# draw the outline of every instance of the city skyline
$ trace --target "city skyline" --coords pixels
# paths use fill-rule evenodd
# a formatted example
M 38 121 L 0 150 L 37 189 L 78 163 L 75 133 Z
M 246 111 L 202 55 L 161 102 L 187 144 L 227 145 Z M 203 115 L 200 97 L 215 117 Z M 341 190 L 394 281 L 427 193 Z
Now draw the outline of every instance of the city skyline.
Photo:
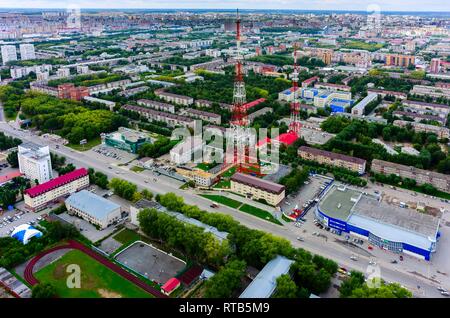
M 387 12 L 392 11 L 417 12 L 421 11 L 426 12 L 450 12 L 450 3 L 443 3 L 438 0 L 433 0 L 426 3 L 416 0 L 401 0 L 393 2 L 386 0 L 380 0 L 376 1 L 368 0 L 363 0 L 356 4 L 350 0 L 314 0 L 310 1 L 302 0 L 283 0 L 271 1 L 270 3 L 252 0 L 246 0 L 242 1 L 232 0 L 221 2 L 213 0 L 176 1 L 170 0 L 163 3 L 156 1 L 130 0 L 115 0 L 109 1 L 107 5 L 99 5 L 90 1 L 84 0 L 77 0 L 69 1 L 62 7 L 61 2 L 53 0 L 26 0 L 19 3 L 12 0 L 5 0 L 0 4 L 0 8 L 12 8 L 19 9 L 23 8 L 50 9 L 58 9 L 73 6 L 89 9 L 232 9 L 238 7 L 242 9 L 265 9 L 269 10 L 273 9 L 294 10 L 322 10 L 326 11 L 339 9 L 335 11 L 364 11 L 379 6 L 381 10 Z

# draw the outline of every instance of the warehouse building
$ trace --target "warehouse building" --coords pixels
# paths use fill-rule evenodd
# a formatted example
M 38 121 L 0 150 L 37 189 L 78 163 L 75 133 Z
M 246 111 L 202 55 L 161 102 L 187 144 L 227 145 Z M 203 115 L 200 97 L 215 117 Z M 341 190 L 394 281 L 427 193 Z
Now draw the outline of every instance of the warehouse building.
M 429 261 L 436 250 L 437 240 L 439 236 L 439 218 L 412 210 L 391 205 L 381 201 L 380 197 L 369 195 L 350 188 L 333 185 L 322 198 L 316 207 L 315 214 L 317 219 L 325 226 L 366 239 L 373 245 L 397 253 L 405 253 Z
M 285 198 L 285 187 L 282 185 L 255 177 L 240 173 L 237 173 L 232 176 L 231 181 L 231 191 L 245 196 L 250 197 L 255 200 L 264 199 L 267 203 L 271 205 L 276 206 Z
M 54 202 L 70 194 L 85 188 L 89 186 L 89 174 L 88 170 L 84 168 L 80 168 L 59 177 L 25 190 L 24 194 L 25 208 L 35 212 L 44 209 L 49 203 Z
M 103 229 L 116 222 L 121 218 L 121 206 L 86 190 L 82 190 L 73 194 L 64 201 L 69 214 L 73 214 L 97 226 L 101 229 Z
M 147 134 L 138 131 L 123 127 L 120 127 L 117 132 L 115 132 L 105 135 L 103 142 L 105 144 L 108 146 L 123 150 L 132 153 L 137 153 L 140 147 L 146 143 L 150 143 L 150 139 Z

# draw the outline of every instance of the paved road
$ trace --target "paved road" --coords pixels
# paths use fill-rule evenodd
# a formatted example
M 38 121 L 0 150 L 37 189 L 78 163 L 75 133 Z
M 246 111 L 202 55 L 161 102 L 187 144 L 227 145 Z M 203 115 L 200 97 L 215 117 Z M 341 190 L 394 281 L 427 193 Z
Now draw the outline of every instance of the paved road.
M 289 240 L 296 247 L 301 247 L 311 252 L 334 260 L 348 269 L 354 269 L 365 273 L 369 264 L 370 259 L 362 255 L 357 263 L 350 260 L 352 253 L 346 247 L 317 242 L 319 240 L 301 242 L 297 240 L 296 228 L 289 226 L 280 226 L 260 219 L 251 215 L 223 206 L 217 211 L 210 207 L 211 201 L 198 196 L 192 191 L 179 190 L 177 183 L 165 178 L 158 177 L 156 182 L 147 176 L 129 171 L 120 167 L 109 169 L 109 165 L 91 156 L 87 152 L 82 153 L 63 146 L 56 149 L 54 143 L 26 132 L 15 129 L 4 123 L 0 123 L 0 130 L 8 134 L 22 139 L 44 145 L 49 145 L 53 152 L 65 156 L 77 166 L 90 167 L 105 174 L 109 177 L 119 177 L 133 182 L 140 188 L 146 188 L 155 193 L 163 194 L 171 192 L 183 197 L 187 204 L 195 205 L 204 210 L 211 212 L 221 212 L 232 216 L 242 224 L 250 228 L 261 230 Z M 397 282 L 410 289 L 418 297 L 442 297 L 436 289 L 439 284 L 450 290 L 450 283 L 448 279 L 440 284 L 431 282 L 425 277 L 430 277 L 429 267 L 422 266 L 425 278 L 409 273 L 417 269 L 414 265 L 410 269 L 397 267 L 387 262 L 379 261 L 378 264 L 383 280 Z M 420 284 L 420 290 L 416 286 Z M 120 174 L 115 173 L 120 170 Z

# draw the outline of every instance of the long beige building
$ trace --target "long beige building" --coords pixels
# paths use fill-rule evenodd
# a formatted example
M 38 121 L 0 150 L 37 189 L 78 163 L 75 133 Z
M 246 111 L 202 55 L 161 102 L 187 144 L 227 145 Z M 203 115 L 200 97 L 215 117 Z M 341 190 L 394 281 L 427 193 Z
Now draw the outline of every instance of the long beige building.
M 439 190 L 446 192 L 450 192 L 450 175 L 448 175 L 431 171 L 416 168 L 411 166 L 407 166 L 403 165 L 375 159 L 372 162 L 371 170 L 376 173 L 379 173 L 387 175 L 394 174 L 399 176 L 403 178 L 407 178 L 415 180 L 418 185 L 421 185 L 427 183 L 432 185 Z
M 230 190 L 236 193 L 241 194 L 256 200 L 263 199 L 269 204 L 275 206 L 279 205 L 285 197 L 285 187 L 282 185 L 255 177 L 240 173 L 237 173 L 232 176 L 231 181 L 231 185 Z
M 425 124 L 418 122 L 413 122 L 401 120 L 394 120 L 393 125 L 395 126 L 402 127 L 406 127 L 411 124 L 412 129 L 417 132 L 423 132 L 432 133 L 436 134 L 438 138 L 449 138 L 450 136 L 450 131 L 449 129 L 445 127 L 426 124 Z
M 54 202 L 66 196 L 89 186 L 89 174 L 88 170 L 84 168 L 80 168 L 59 177 L 26 190 L 24 194 L 25 207 L 29 210 L 34 211 L 38 211 L 44 209 L 49 203 Z
M 298 151 L 298 155 L 303 159 L 308 160 L 315 161 L 319 163 L 348 169 L 349 170 L 357 172 L 360 174 L 364 174 L 366 166 L 366 160 L 354 157 L 336 153 L 331 152 L 319 149 L 305 146 L 301 146 Z

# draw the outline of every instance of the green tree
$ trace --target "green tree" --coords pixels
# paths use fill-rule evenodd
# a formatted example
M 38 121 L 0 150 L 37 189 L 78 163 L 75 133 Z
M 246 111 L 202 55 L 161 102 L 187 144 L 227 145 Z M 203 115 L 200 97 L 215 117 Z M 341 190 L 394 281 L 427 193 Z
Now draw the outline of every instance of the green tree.
M 284 274 L 277 278 L 276 282 L 277 282 L 276 290 L 274 294 L 273 295 L 274 298 L 295 298 L 297 297 L 298 289 L 295 283 L 288 274 Z
M 207 298 L 230 298 L 233 294 L 241 285 L 241 280 L 245 273 L 246 264 L 244 261 L 234 260 L 229 262 L 223 267 L 212 277 L 206 282 L 205 287 L 206 285 L 205 296 Z
M 32 298 L 53 298 L 57 295 L 55 287 L 52 284 L 48 283 L 40 283 L 32 287 Z
M 12 166 L 10 167 L 17 168 L 19 166 L 18 157 L 18 153 L 17 151 L 13 151 L 9 153 L 7 157 L 7 162 Z

